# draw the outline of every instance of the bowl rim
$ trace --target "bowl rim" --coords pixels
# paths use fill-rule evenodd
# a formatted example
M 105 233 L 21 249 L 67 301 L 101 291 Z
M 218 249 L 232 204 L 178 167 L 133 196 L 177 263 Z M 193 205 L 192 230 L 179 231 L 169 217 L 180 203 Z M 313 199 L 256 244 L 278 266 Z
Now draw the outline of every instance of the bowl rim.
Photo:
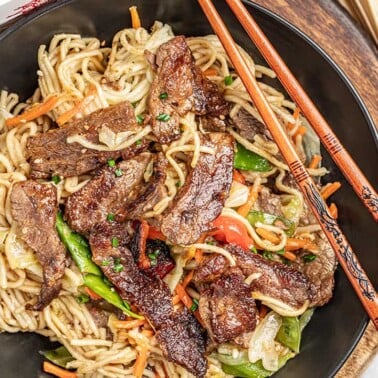
M 283 17 L 261 5 L 256 3 L 252 0 L 242 0 L 242 2 L 274 20 L 298 36 L 313 48 L 331 67 L 337 74 L 352 95 L 360 110 L 369 128 L 372 137 L 378 151 L 378 125 L 376 126 L 362 98 L 353 84 L 342 69 L 324 49 L 304 32 Z M 0 43 L 9 35 L 15 32 L 21 27 L 30 23 L 48 13 L 54 10 L 65 6 L 79 0 L 53 0 L 42 5 L 25 16 L 22 16 L 5 29 L 0 32 Z M 331 372 L 332 378 L 338 372 L 352 353 L 364 333 L 369 321 L 367 314 L 364 312 L 359 326 L 356 330 L 353 343 L 349 347 L 347 352 L 341 360 L 336 364 Z

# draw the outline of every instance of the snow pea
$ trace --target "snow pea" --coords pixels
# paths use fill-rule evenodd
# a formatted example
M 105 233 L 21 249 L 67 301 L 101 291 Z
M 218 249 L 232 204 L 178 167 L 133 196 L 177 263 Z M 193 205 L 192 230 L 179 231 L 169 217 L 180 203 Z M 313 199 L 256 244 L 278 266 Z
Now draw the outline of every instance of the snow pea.
M 279 342 L 283 345 L 286 346 L 295 352 L 299 353 L 301 338 L 301 334 L 300 323 L 298 317 L 282 317 L 282 324 L 277 334 L 276 339 Z
M 236 143 L 237 148 L 234 157 L 234 167 L 238 169 L 245 170 L 249 170 L 261 172 L 266 172 L 271 170 L 272 166 L 268 160 L 261 156 L 257 154 L 246 149 L 245 147 L 238 143 Z

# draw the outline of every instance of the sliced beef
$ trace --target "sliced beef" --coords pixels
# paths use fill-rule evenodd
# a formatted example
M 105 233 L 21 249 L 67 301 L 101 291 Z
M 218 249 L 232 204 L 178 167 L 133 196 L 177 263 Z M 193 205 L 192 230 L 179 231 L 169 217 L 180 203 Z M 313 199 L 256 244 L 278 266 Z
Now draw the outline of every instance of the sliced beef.
M 68 197 L 65 209 L 65 218 L 73 230 L 82 234 L 87 235 L 96 224 L 105 221 L 109 214 L 116 214 L 119 209 L 129 201 L 134 201 L 138 192 L 146 168 L 151 159 L 151 153 L 143 153 L 132 159 L 120 162 L 113 167 L 106 166 L 101 170 L 82 188 Z
M 200 326 L 192 314 L 185 308 L 183 310 L 174 312 L 165 325 L 156 332 L 156 337 L 163 352 L 167 359 L 180 365 L 185 367 L 186 369 L 197 377 L 204 377 L 207 369 L 207 363 L 204 357 L 205 349 L 205 340 Z
M 245 110 L 241 109 L 232 119 L 232 124 L 237 130 L 242 137 L 252 142 L 253 142 L 256 135 L 261 135 L 265 140 L 269 141 L 273 140 L 271 135 L 269 131 L 264 124 Z
M 135 200 L 125 202 L 117 212 L 116 217 L 117 221 L 122 221 L 127 218 L 132 219 L 140 217 L 145 213 L 150 210 L 162 199 L 167 195 L 164 183 L 166 179 L 166 171 L 168 164 L 168 162 L 163 153 L 159 153 L 154 156 L 153 169 L 152 175 L 146 185 L 141 185 L 138 192 L 135 196 Z
M 157 74 L 151 86 L 151 90 L 148 101 L 148 106 L 151 117 L 152 129 L 159 142 L 165 144 L 179 138 L 180 134 L 179 121 L 179 117 L 184 115 L 191 110 L 199 115 L 203 115 L 207 114 L 211 117 L 219 117 L 228 114 L 228 106 L 216 84 L 207 79 L 199 68 L 195 66 L 195 62 L 184 36 L 177 36 L 159 47 L 156 57 Z
M 64 274 L 66 258 L 65 253 L 65 249 L 58 236 L 55 225 L 58 206 L 57 191 L 56 187 L 50 184 L 42 184 L 31 180 L 18 182 L 13 186 L 10 199 L 12 215 L 18 226 L 20 236 L 30 248 L 34 250 L 41 265 L 43 270 L 43 283 L 37 304 L 31 309 L 40 311 L 46 306 L 58 295 L 62 285 L 62 279 Z
M 235 245 L 227 245 L 225 248 L 232 254 L 236 261 L 237 266 L 242 272 L 245 278 L 255 273 L 257 277 L 252 282 L 250 286 L 251 291 L 260 293 L 271 298 L 275 299 L 295 308 L 299 308 L 303 306 L 305 302 L 311 299 L 312 291 L 309 281 L 304 274 L 293 268 L 278 262 L 268 260 L 257 254 L 247 252 Z M 222 267 L 226 273 L 230 264 L 222 255 L 215 255 L 205 261 L 196 271 L 193 280 L 199 288 L 203 288 L 203 285 L 210 281 L 205 272 L 209 272 L 209 276 L 215 278 L 222 275 Z
M 190 372 L 198 377 L 204 377 L 207 369 L 207 362 L 203 355 L 205 344 L 204 338 L 194 317 L 186 311 L 178 312 L 174 311 L 171 292 L 168 287 L 159 277 L 146 274 L 138 269 L 131 251 L 127 248 L 128 232 L 124 224 L 113 222 L 105 222 L 96 226 L 92 231 L 89 240 L 94 261 L 100 266 L 105 275 L 114 285 L 122 298 L 137 307 L 140 312 L 150 321 L 154 328 L 161 347 L 166 358 L 183 366 Z M 118 246 L 113 248 L 115 238 L 116 238 Z
M 254 210 L 258 210 L 272 215 L 281 216 L 283 215 L 282 210 L 282 204 L 280 196 L 271 192 L 268 188 L 264 187 L 260 192 L 254 205 Z
M 322 233 L 318 234 L 313 242 L 319 247 L 319 252 L 315 253 L 316 258 L 312 261 L 306 262 L 305 256 L 314 254 L 311 252 L 303 250 L 298 253 L 298 257 L 292 266 L 300 271 L 307 277 L 311 284 L 311 306 L 321 306 L 327 303 L 332 298 L 334 285 L 334 273 L 337 266 L 337 260 L 331 246 Z
M 244 277 L 239 270 L 234 270 L 216 279 L 210 284 L 208 289 L 204 290 L 201 294 L 199 302 L 199 311 L 212 340 L 218 343 L 230 341 L 246 332 L 254 330 L 256 326 L 257 316 L 257 310 L 254 300 L 251 296 L 251 291 L 250 286 L 244 283 Z
M 201 154 L 196 166 L 189 173 L 185 183 L 176 197 L 173 205 L 163 219 L 161 226 L 161 230 L 168 240 L 174 244 L 180 244 L 187 245 L 196 242 L 202 233 L 210 229 L 210 223 L 221 213 L 225 200 L 228 196 L 232 181 L 234 144 L 233 138 L 229 134 L 217 133 L 210 133 L 202 137 L 201 145 L 215 149 L 215 155 L 202 153 Z
M 103 109 L 97 111 L 82 119 L 75 120 L 63 127 L 46 132 L 30 138 L 27 143 L 26 154 L 27 159 L 31 167 L 31 178 L 48 178 L 53 175 L 60 175 L 66 177 L 74 176 L 83 174 L 98 168 L 105 163 L 109 159 L 117 158 L 121 156 L 126 159 L 135 155 L 146 149 L 147 145 L 144 141 L 140 144 L 135 144 L 123 150 L 110 152 L 106 151 L 101 151 L 85 148 L 79 143 L 68 143 L 66 138 L 78 134 L 84 136 L 88 141 L 97 144 L 99 143 L 99 131 L 102 126 L 106 126 L 115 133 L 135 130 L 139 127 L 136 121 L 134 111 L 131 105 L 127 101 L 119 104 Z

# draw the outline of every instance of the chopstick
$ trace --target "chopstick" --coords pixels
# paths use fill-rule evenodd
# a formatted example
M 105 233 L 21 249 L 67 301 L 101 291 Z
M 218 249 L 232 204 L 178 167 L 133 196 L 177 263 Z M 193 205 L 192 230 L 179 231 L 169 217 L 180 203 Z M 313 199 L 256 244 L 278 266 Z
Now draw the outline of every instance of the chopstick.
M 375 290 L 358 261 L 349 244 L 335 220 L 331 215 L 327 206 L 312 179 L 298 157 L 296 152 L 259 87 L 251 71 L 239 51 L 231 35 L 214 6 L 211 0 L 197 0 L 213 29 L 219 38 L 237 73 L 244 84 L 256 107 L 272 135 L 299 186 L 302 191 L 328 240 L 333 248 L 338 260 L 366 311 L 378 330 L 378 299 Z
M 330 155 L 345 177 L 349 182 L 360 199 L 372 215 L 375 221 L 378 221 L 378 197 L 376 192 L 347 151 L 333 132 L 331 128 L 285 63 L 240 0 L 225 0 L 247 33 L 267 62 L 274 71 L 282 84 L 295 103 L 297 104 L 306 118 L 312 126 Z

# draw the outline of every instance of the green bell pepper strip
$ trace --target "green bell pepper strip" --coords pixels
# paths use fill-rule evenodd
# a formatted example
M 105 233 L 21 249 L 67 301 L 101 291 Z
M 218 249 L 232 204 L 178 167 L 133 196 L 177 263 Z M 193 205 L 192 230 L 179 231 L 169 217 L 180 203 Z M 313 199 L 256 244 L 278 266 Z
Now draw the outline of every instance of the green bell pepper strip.
M 64 221 L 61 213 L 58 213 L 56 223 L 56 227 L 60 238 L 70 253 L 73 259 L 77 265 L 80 271 L 83 275 L 84 285 L 108 302 L 120 309 L 127 315 L 138 319 L 143 317 L 130 311 L 130 307 L 127 302 L 123 301 L 112 285 L 106 282 L 104 277 L 99 267 L 91 260 L 91 252 L 88 243 L 81 235 L 74 233 Z
M 268 160 L 261 156 L 253 152 L 246 149 L 245 147 L 238 143 L 236 143 L 237 148 L 234 157 L 234 167 L 238 169 L 245 170 L 249 170 L 261 172 L 266 172 L 272 170 L 272 165 Z
M 280 342 L 282 345 L 286 346 L 296 353 L 299 353 L 301 338 L 301 334 L 300 325 L 298 317 L 282 317 L 282 324 L 278 332 L 276 337 L 276 341 Z
M 263 378 L 268 377 L 275 373 L 275 371 L 270 371 L 265 369 L 262 364 L 261 360 L 254 363 L 246 363 L 238 365 L 229 365 L 222 363 L 222 370 L 227 374 L 233 375 L 238 377 L 247 378 Z M 290 359 L 296 355 L 292 352 L 288 352 L 287 354 L 279 358 L 278 369 L 282 368 L 286 363 Z
M 56 224 L 56 228 L 59 236 L 62 241 L 70 253 L 72 257 L 79 269 L 81 273 L 86 274 L 91 274 L 99 276 L 103 275 L 100 269 L 91 259 L 91 254 L 89 246 L 86 240 L 80 235 L 72 231 L 67 224 L 64 222 L 62 214 L 59 212 L 57 216 Z
M 123 301 L 119 295 L 115 290 L 114 287 L 109 286 L 103 279 L 102 277 L 92 274 L 88 274 L 83 277 L 84 281 L 84 285 L 86 286 L 98 295 L 114 306 L 120 309 L 126 314 L 131 317 L 142 320 L 143 316 L 134 313 L 130 310 L 130 306 L 127 302 Z
M 69 362 L 73 361 L 74 359 L 70 353 L 64 346 L 61 346 L 54 350 L 44 351 L 42 351 L 38 352 L 46 358 L 46 359 L 59 366 L 65 368 Z
M 314 311 L 314 309 L 312 308 L 307 310 L 299 317 L 299 323 L 300 331 L 302 332 L 303 330 L 307 325 L 310 321 L 313 315 Z
M 295 231 L 295 223 L 283 217 L 269 214 L 261 211 L 252 211 L 247 215 L 247 219 L 251 225 L 255 226 L 257 222 L 259 222 L 268 225 L 273 225 L 282 228 L 288 236 L 292 236 Z

